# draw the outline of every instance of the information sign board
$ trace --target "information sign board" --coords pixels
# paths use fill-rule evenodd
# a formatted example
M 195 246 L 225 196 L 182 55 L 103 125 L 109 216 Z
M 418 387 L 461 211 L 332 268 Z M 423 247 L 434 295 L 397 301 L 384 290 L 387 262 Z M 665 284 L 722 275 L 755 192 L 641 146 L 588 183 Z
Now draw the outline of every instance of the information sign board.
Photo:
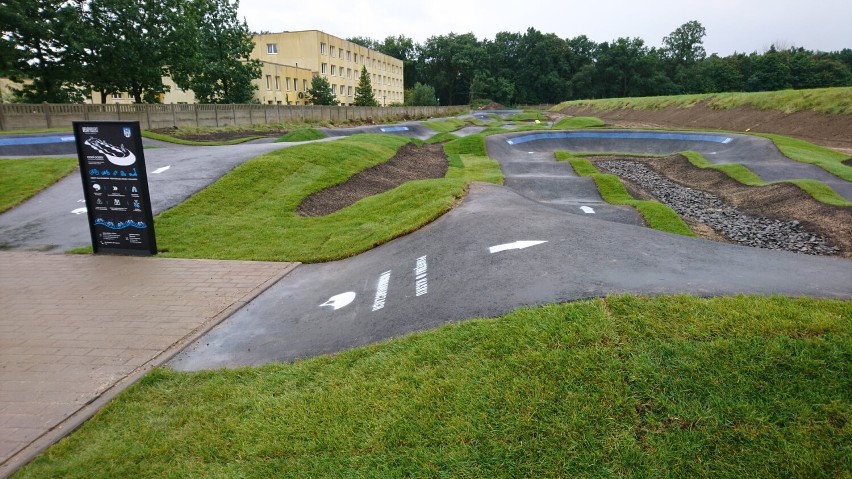
M 103 253 L 133 255 L 154 255 L 157 251 L 139 122 L 116 121 L 88 122 L 73 122 L 75 140 L 83 185 L 93 249 L 95 253 Z

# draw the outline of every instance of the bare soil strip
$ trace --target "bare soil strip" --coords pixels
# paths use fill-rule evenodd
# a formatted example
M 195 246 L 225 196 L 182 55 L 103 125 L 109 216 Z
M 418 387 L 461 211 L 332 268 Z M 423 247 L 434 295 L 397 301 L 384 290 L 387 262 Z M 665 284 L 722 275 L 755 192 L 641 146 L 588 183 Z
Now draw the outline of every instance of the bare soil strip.
M 418 147 L 410 143 L 403 146 L 391 160 L 358 173 L 345 182 L 318 192 L 305 198 L 296 210 L 299 215 L 311 217 L 324 216 L 344 208 L 364 198 L 387 191 L 409 181 L 422 179 L 443 178 L 448 171 L 448 160 L 440 144 Z

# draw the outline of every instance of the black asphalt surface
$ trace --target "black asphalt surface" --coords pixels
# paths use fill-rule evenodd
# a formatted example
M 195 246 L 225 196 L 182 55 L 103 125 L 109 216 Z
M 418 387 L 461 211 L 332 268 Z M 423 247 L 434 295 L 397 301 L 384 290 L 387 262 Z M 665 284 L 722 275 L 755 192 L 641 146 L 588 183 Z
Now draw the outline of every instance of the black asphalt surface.
M 350 259 L 327 264 L 303 265 L 172 360 L 174 369 L 191 370 L 238 366 L 290 360 L 338 351 L 467 318 L 499 315 L 521 306 L 552 303 L 624 292 L 652 295 L 683 292 L 705 296 L 742 293 L 798 295 L 852 299 L 852 261 L 757 249 L 678 236 L 644 228 L 635 210 L 603 204 L 591 180 L 577 177 L 568 164 L 554 161 L 553 149 L 581 152 L 669 153 L 686 150 L 700 151 L 710 162 L 742 162 L 767 181 L 808 177 L 822 179 L 848 198 L 849 184 L 813 167 L 783 158 L 768 140 L 741 135 L 724 135 L 728 142 L 706 141 L 691 137 L 676 139 L 596 138 L 540 138 L 524 142 L 526 135 L 553 132 L 527 132 L 488 137 L 488 154 L 500 162 L 506 177 L 506 186 L 474 184 L 462 205 L 419 231 Z M 0 244 L 4 248 L 59 252 L 91 243 L 85 215 L 71 212 L 84 206 L 80 178 L 75 174 L 0 217 Z M 154 213 L 170 208 L 248 159 L 290 144 L 258 144 L 212 147 L 167 146 L 145 150 Z M 425 130 L 410 128 L 384 133 L 427 136 Z M 366 127 L 363 132 L 381 132 L 381 127 Z M 352 129 L 343 129 L 341 135 L 352 134 Z
M 747 135 L 712 133 L 627 130 L 595 130 L 570 131 L 567 138 L 543 139 L 509 145 L 508 140 L 514 141 L 530 135 L 555 132 L 524 132 L 488 137 L 487 142 L 489 155 L 498 159 L 529 152 L 549 154 L 555 150 L 563 150 L 575 153 L 593 153 L 608 152 L 662 154 L 666 155 L 689 150 L 700 152 L 710 163 L 741 163 L 767 182 L 794 179 L 811 178 L 824 182 L 846 199 L 852 201 L 852 182 L 845 181 L 816 166 L 794 161 L 784 157 L 769 139 Z M 712 137 L 731 138 L 728 143 L 687 139 L 679 139 L 585 138 L 579 135 L 603 134 L 615 134 L 622 133 L 660 135 L 673 135 L 691 137 Z
M 560 302 L 623 292 L 654 295 L 681 292 L 705 296 L 741 293 L 799 295 L 838 298 L 852 297 L 852 261 L 763 250 L 684 237 L 630 225 L 604 221 L 572 214 L 526 199 L 506 187 L 475 183 L 462 205 L 421 230 L 353 258 L 328 264 L 303 265 L 174 358 L 169 366 L 182 371 L 263 364 L 331 353 L 468 318 L 499 315 L 521 306 Z M 519 241 L 547 241 L 537 245 L 491 253 L 489 248 Z M 343 303 L 354 296 L 350 304 L 334 310 L 334 297 Z

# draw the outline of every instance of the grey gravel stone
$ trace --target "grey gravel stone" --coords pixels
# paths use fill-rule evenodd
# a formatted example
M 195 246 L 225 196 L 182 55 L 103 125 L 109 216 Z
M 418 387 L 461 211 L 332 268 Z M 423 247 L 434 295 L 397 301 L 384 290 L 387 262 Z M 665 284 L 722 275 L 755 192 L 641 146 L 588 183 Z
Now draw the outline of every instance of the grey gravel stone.
M 596 165 L 611 173 L 636 183 L 680 215 L 705 224 L 727 238 L 742 245 L 816 255 L 833 255 L 839 253 L 839 248 L 833 246 L 823 237 L 818 234 L 804 230 L 798 221 L 783 221 L 762 217 L 748 215 L 727 204 L 719 197 L 710 193 L 681 185 L 666 178 L 638 162 L 619 160 L 598 161 Z

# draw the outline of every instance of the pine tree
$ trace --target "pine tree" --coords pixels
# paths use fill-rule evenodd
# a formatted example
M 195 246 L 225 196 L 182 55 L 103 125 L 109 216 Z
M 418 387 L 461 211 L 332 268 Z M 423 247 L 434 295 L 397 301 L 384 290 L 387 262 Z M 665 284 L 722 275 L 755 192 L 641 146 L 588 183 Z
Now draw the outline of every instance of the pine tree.
M 354 104 L 356 106 L 379 106 L 374 96 L 369 75 L 364 65 L 362 68 L 358 84 L 355 91 Z
M 314 105 L 339 105 L 331 85 L 325 77 L 320 76 L 316 76 L 312 78 L 311 87 L 307 90 L 308 96 L 308 100 Z

